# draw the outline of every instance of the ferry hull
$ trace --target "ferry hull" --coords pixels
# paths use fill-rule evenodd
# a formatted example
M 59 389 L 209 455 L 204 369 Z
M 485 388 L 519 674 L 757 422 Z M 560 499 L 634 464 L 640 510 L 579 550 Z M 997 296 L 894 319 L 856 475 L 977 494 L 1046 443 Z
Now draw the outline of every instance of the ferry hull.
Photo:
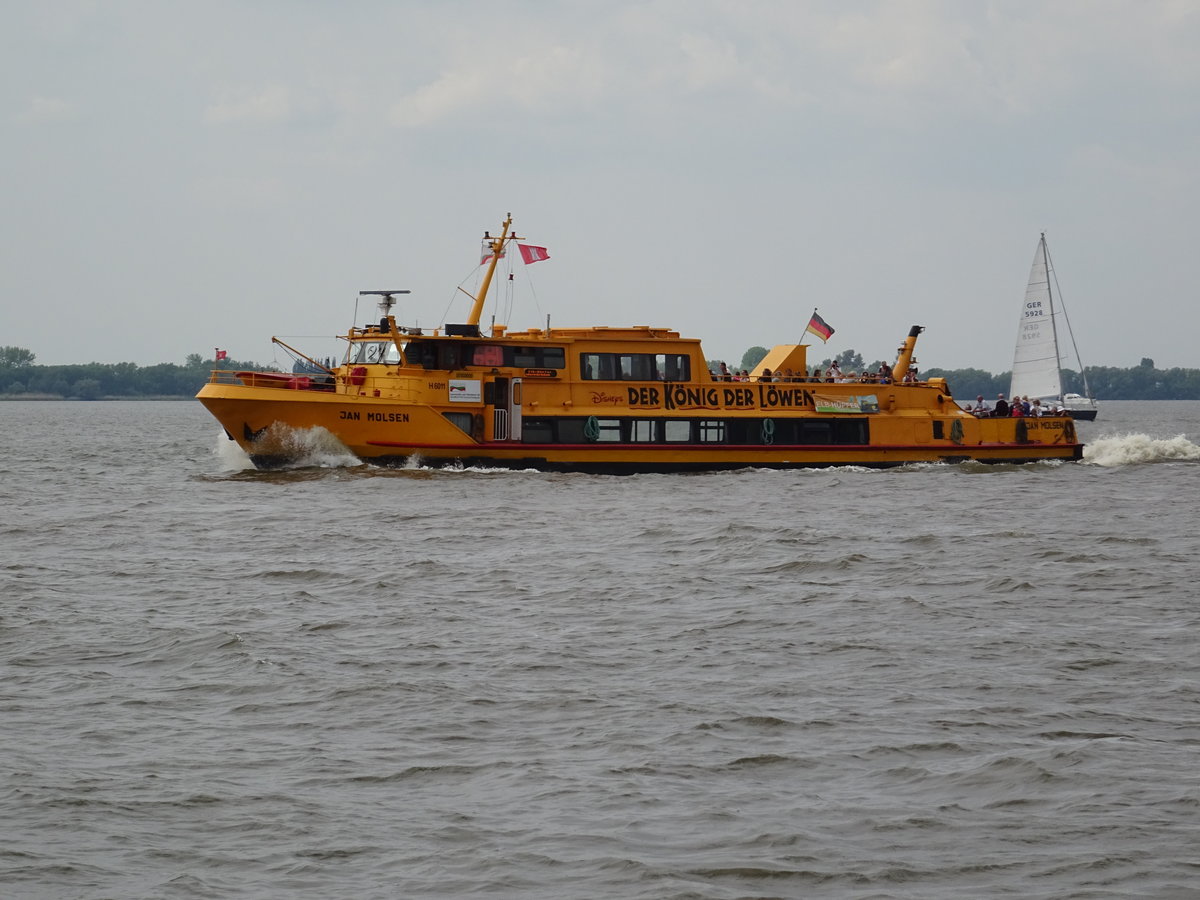
M 705 446 L 611 441 L 581 444 L 479 439 L 450 423 L 440 410 L 427 405 L 335 392 L 292 391 L 235 384 L 209 383 L 197 397 L 259 468 L 268 469 L 294 464 L 312 444 L 313 432 L 326 433 L 362 462 L 383 466 L 411 465 L 489 467 L 615 474 L 684 472 L 760 468 L 774 469 L 849 466 L 883 468 L 915 463 L 956 463 L 968 461 L 1015 464 L 1046 460 L 1073 461 L 1083 456 L 1068 418 L 1018 420 L 961 418 L 959 439 L 912 439 L 931 431 L 929 415 L 881 414 L 870 420 L 869 443 L 837 444 L 718 444 Z M 948 424 L 944 434 L 955 433 Z

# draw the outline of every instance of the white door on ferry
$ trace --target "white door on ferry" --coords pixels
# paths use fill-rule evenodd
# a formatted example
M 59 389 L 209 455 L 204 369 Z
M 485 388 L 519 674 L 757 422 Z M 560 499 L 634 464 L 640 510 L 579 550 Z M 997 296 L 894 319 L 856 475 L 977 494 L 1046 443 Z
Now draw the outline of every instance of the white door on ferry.
M 522 437 L 522 393 L 523 387 L 521 378 L 512 378 L 510 385 L 509 399 L 510 439 L 518 442 Z

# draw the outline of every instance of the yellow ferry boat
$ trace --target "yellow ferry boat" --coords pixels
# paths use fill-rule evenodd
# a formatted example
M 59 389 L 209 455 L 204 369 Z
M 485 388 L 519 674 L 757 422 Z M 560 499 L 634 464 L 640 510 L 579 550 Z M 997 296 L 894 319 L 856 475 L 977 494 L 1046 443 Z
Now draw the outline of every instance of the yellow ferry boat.
M 668 472 L 758 467 L 783 468 L 847 465 L 883 467 L 922 462 L 1022 463 L 1041 460 L 1079 460 L 1083 453 L 1070 416 L 981 418 L 959 407 L 943 378 L 906 382 L 921 326 L 911 327 L 888 377 L 873 383 L 760 378 L 724 382 L 709 372 L 700 342 L 668 329 L 643 326 L 532 329 L 516 332 L 495 324 L 486 336 L 478 326 L 497 263 L 514 236 L 509 215 L 498 238 L 484 233 L 491 258 L 466 323 L 430 332 L 399 326 L 390 311 L 400 291 L 362 291 L 381 298 L 379 323 L 349 329 L 346 353 L 339 365 L 325 365 L 271 338 L 304 359 L 305 373 L 216 371 L 196 396 L 260 469 L 292 463 L 301 452 L 297 432 L 322 428 L 366 463 L 481 466 L 609 473 Z M 774 346 L 760 365 L 771 372 L 807 372 L 806 344 Z

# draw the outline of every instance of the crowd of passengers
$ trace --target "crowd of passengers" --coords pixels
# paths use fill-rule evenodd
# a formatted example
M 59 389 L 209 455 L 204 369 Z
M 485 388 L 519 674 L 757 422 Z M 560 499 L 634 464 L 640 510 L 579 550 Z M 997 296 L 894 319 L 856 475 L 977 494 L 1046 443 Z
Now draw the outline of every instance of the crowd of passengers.
M 798 375 L 788 368 L 773 372 L 765 366 L 759 376 L 753 376 L 746 369 L 730 371 L 725 363 L 720 363 L 718 371 L 710 372 L 711 377 L 716 381 L 801 382 L 890 384 L 892 380 L 892 368 L 882 363 L 877 372 L 843 373 L 835 360 L 827 369 L 815 366 L 810 374 L 802 370 Z M 1070 414 L 1061 404 L 1048 402 L 1043 405 L 1040 399 L 1031 399 L 1027 396 L 1013 398 L 1011 404 L 1001 392 L 994 405 L 985 401 L 982 395 L 978 395 L 975 404 L 966 403 L 963 408 L 977 417 L 1022 417 L 1065 416 Z M 910 366 L 902 381 L 907 384 L 919 381 L 916 366 Z
M 803 369 L 797 374 L 789 367 L 772 372 L 769 368 L 764 367 L 759 375 L 753 375 L 746 369 L 730 371 L 725 363 L 720 363 L 718 371 L 710 371 L 710 375 L 715 381 L 798 382 L 891 384 L 893 380 L 892 375 L 892 368 L 884 362 L 875 373 L 868 371 L 843 373 L 838 363 L 834 360 L 828 368 L 823 369 L 819 366 L 815 366 L 810 374 Z M 910 366 L 901 382 L 914 383 L 919 381 L 916 366 Z
M 1020 417 L 1065 416 L 1070 414 L 1061 404 L 1048 402 L 1044 405 L 1037 397 L 1031 401 L 1028 396 L 1014 397 L 1011 402 L 1005 399 L 1005 394 L 1000 393 L 994 405 L 990 404 L 979 394 L 974 404 L 968 403 L 964 404 L 964 409 L 978 417 Z

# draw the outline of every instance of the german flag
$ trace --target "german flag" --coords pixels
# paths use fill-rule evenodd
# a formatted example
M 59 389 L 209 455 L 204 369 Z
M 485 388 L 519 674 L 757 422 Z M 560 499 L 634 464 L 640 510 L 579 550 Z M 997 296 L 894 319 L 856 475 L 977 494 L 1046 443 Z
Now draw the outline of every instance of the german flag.
M 835 331 L 814 311 L 805 331 L 811 333 L 820 338 L 825 343 Z

